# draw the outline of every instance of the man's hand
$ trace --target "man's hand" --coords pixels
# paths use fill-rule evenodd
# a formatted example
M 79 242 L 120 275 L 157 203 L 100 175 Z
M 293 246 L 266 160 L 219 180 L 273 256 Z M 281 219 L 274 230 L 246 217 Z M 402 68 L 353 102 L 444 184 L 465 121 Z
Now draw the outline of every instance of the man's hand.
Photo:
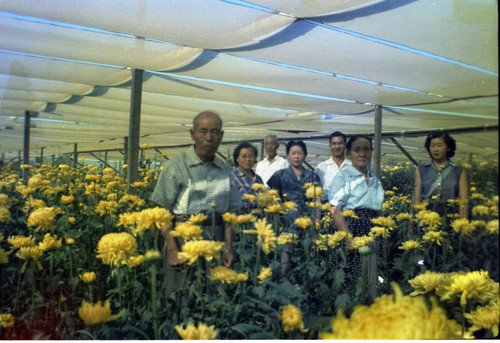
M 230 268 L 233 264 L 235 260 L 234 254 L 232 249 L 228 249 L 225 254 L 224 257 L 224 266 L 228 268 Z

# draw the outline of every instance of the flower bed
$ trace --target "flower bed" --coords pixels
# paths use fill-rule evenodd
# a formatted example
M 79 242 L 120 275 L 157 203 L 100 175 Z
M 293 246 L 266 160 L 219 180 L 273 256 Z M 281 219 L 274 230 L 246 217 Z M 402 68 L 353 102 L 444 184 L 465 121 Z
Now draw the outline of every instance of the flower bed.
M 383 215 L 377 219 L 371 234 L 353 241 L 366 266 L 374 255 L 370 253 L 372 241 L 383 247 L 377 263 L 376 284 L 369 282 L 369 267 L 360 279 L 346 273 L 345 234 L 333 232 L 328 205 L 323 205 L 323 219 L 319 225 L 314 224 L 314 197 L 318 195 L 311 184 L 303 190 L 311 195 L 311 209 L 295 222 L 289 215 L 296 205 L 278 198 L 275 193 L 262 190 L 257 198 L 260 210 L 250 215 L 224 214 L 224 220 L 235 223 L 234 248 L 237 259 L 232 269 L 217 266 L 225 247 L 215 242 L 198 240 L 204 216 L 193 216 L 190 221 L 175 230 L 189 241 L 180 258 L 187 262 L 184 272 L 189 283 L 186 306 L 176 306 L 175 295 L 167 298 L 162 273 L 163 240 L 159 227 L 171 224 L 172 216 L 168 211 L 157 208 L 148 200 L 158 175 L 158 170 L 140 169 L 140 179 L 134 185 L 135 195 L 126 194 L 126 180 L 111 168 L 101 169 L 92 166 L 74 169 L 65 165 L 37 167 L 8 165 L 0 171 L 0 270 L 1 278 L 0 339 L 155 339 L 204 338 L 235 339 L 398 338 L 402 339 L 419 338 L 493 337 L 498 335 L 499 292 L 498 287 L 498 161 L 464 165 L 469 175 L 471 220 L 459 220 L 453 214 L 461 203 L 449 202 L 449 216 L 440 217 L 430 209 L 417 206 L 413 234 L 410 230 L 413 190 L 413 168 L 409 164 L 383 167 L 382 181 L 386 194 Z M 290 270 L 283 274 L 281 258 L 285 251 L 290 255 Z M 27 185 L 21 183 L 21 168 L 28 168 L 31 176 Z M 203 260 L 209 265 L 208 281 L 198 270 Z M 356 214 L 351 211 L 345 211 L 346 219 Z M 206 293 L 204 283 L 212 290 Z

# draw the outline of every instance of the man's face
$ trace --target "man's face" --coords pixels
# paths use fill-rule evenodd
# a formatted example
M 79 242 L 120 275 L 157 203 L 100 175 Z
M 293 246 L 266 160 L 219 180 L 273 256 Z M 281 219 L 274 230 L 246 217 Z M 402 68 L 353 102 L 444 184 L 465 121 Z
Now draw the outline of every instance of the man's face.
M 272 157 L 276 156 L 276 153 L 279 146 L 275 140 L 274 138 L 270 137 L 271 138 L 266 138 L 264 142 L 264 148 L 268 156 Z
M 332 136 L 329 146 L 333 157 L 340 158 L 344 158 L 345 148 L 346 148 L 346 144 L 341 136 L 334 136 L 333 138 Z
M 212 159 L 216 152 L 223 137 L 224 132 L 222 130 L 219 122 L 215 116 L 210 114 L 199 116 L 197 127 L 190 130 L 192 140 L 195 142 L 195 150 L 198 156 L 203 159 Z

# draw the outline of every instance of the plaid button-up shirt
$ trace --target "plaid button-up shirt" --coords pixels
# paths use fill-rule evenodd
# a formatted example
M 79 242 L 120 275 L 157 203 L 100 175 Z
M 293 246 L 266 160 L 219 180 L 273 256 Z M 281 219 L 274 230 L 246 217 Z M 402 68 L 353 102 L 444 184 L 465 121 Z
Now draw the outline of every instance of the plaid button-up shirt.
M 210 214 L 212 210 L 211 203 L 215 204 L 215 213 L 222 214 L 228 211 L 235 211 L 241 208 L 240 192 L 227 164 L 216 156 L 210 164 L 205 165 L 196 154 L 193 146 L 186 151 L 168 161 L 161 172 L 156 186 L 150 198 L 153 202 L 171 211 L 175 214 L 194 214 L 203 213 Z

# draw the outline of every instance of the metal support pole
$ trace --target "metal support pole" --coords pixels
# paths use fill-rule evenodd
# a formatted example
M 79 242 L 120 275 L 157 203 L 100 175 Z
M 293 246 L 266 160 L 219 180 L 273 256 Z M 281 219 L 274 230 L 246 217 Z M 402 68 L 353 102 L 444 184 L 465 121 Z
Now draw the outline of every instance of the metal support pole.
M 123 163 L 125 166 L 128 162 L 128 137 L 124 137 L 124 144 L 123 154 L 124 156 Z
M 401 146 L 399 142 L 393 137 L 391 137 L 391 141 L 398 147 L 409 160 L 416 166 L 418 165 L 417 161 L 413 158 L 403 146 Z
M 76 170 L 77 166 L 78 154 L 77 143 L 74 143 L 74 151 L 73 155 L 74 159 L 73 160 L 73 166 Z
M 29 111 L 25 111 L 24 130 L 24 147 L 23 145 L 24 152 L 23 157 L 24 155 L 24 164 L 28 165 L 29 163 L 30 165 L 30 134 L 31 116 L 31 112 Z M 23 182 L 25 185 L 28 183 L 29 175 L 29 170 L 24 168 L 23 173 Z
M 380 179 L 380 173 L 381 167 L 380 169 L 381 157 L 381 142 L 382 120 L 382 106 L 376 104 L 375 111 L 375 116 L 374 139 L 373 146 L 372 169 L 374 174 Z
M 142 98 L 143 69 L 133 69 L 132 74 L 131 99 L 129 129 L 128 155 L 127 180 L 127 192 L 132 195 L 134 191 L 130 185 L 136 181 L 138 174 L 138 157 L 139 149 L 140 127 L 141 104 Z

